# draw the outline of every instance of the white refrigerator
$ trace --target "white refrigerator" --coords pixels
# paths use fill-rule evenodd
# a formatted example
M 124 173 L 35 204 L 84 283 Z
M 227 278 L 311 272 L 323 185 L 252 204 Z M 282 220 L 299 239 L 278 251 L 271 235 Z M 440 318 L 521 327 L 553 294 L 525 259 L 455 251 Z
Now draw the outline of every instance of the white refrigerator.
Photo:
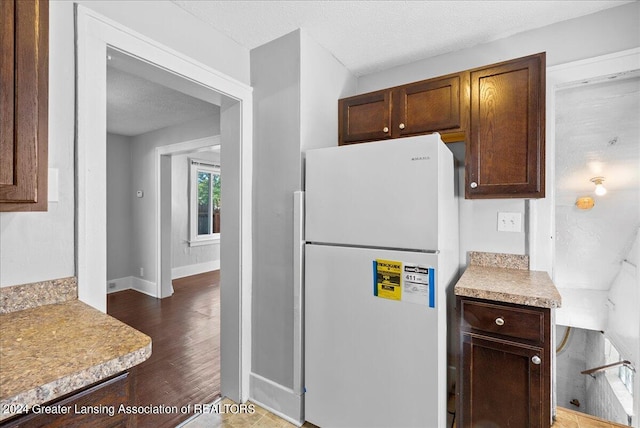
M 452 287 L 458 271 L 458 212 L 454 189 L 454 162 L 452 154 L 436 134 L 387 141 L 311 150 L 306 155 L 305 212 L 305 277 L 304 349 L 305 419 L 321 427 L 445 427 L 447 398 L 447 288 Z

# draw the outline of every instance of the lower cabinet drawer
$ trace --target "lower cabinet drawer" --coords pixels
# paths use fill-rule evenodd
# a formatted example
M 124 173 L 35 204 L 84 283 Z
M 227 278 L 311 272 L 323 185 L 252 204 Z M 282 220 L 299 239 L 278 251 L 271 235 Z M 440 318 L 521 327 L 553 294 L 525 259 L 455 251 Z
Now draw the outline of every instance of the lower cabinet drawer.
M 511 307 L 504 305 L 473 301 L 462 300 L 462 306 L 461 310 L 462 316 L 462 329 L 472 329 L 541 343 L 544 342 L 544 316 L 543 312 L 528 309 Z

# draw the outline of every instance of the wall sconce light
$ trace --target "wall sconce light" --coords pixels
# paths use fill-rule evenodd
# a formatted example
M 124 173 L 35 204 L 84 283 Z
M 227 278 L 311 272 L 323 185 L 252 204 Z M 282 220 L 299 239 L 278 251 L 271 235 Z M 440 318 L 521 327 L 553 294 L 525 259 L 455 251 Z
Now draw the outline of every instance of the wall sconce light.
M 587 196 L 585 197 L 581 197 L 577 199 L 575 204 L 578 209 L 583 210 L 589 210 L 593 208 L 595 204 L 594 200 L 591 196 Z
M 604 177 L 595 177 L 590 179 L 590 181 L 594 183 L 596 187 L 595 188 L 595 194 L 599 196 L 603 196 L 607 193 L 607 189 L 604 187 L 602 183 L 604 182 Z

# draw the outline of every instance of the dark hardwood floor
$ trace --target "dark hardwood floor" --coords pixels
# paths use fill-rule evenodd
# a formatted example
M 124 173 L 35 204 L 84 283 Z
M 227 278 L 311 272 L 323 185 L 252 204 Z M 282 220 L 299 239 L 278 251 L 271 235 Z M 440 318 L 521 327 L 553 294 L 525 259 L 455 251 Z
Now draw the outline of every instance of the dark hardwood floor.
M 131 373 L 135 388 L 135 406 L 159 405 L 179 407 L 190 404 L 205 404 L 213 402 L 220 394 L 220 301 L 219 270 L 179 279 L 173 281 L 174 293 L 170 298 L 157 299 L 132 290 L 127 290 L 109 294 L 107 300 L 107 310 L 108 314 L 152 337 L 152 355 L 148 360 L 132 369 Z M 191 414 L 137 415 L 137 427 L 173 427 L 187 419 Z

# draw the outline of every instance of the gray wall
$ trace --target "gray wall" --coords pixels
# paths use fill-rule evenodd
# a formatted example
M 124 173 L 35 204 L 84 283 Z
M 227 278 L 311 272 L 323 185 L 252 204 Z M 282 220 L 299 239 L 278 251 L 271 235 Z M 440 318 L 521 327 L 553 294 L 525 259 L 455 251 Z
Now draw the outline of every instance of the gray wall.
M 586 357 L 586 353 L 587 334 L 591 331 L 579 328 L 570 328 L 565 346 L 556 355 L 556 366 L 557 374 L 556 379 L 557 405 L 561 407 L 584 412 L 586 403 L 586 376 L 579 373 L 591 367 L 587 367 Z M 557 326 L 556 331 L 557 346 L 559 347 L 569 327 Z M 580 407 L 570 403 L 572 400 L 576 400 L 580 403 Z
M 301 31 L 296 31 L 251 51 L 251 76 L 254 89 L 254 245 L 252 344 L 252 372 L 284 388 L 293 388 L 294 376 L 294 353 L 293 214 L 293 192 L 302 189 L 304 151 L 309 148 L 333 146 L 337 143 L 337 99 L 355 90 L 355 78 L 333 57 Z M 266 403 L 295 419 L 300 417 L 271 395 L 276 402 Z
M 71 276 L 75 275 L 74 141 L 75 137 L 75 66 L 74 3 L 70 1 L 51 1 L 50 6 L 49 101 L 49 167 L 59 169 L 59 202 L 50 204 L 48 211 L 43 213 L 0 213 L 0 286 L 6 286 Z M 82 4 L 150 38 L 158 41 L 209 66 L 245 83 L 249 82 L 249 51 L 170 2 L 155 2 L 152 7 L 146 2 L 96 1 L 83 1 Z
M 155 215 L 157 197 L 156 193 L 155 148 L 163 146 L 203 138 L 220 134 L 220 116 L 200 119 L 136 136 L 131 139 L 132 178 L 131 179 L 133 191 L 141 190 L 145 193 L 143 198 L 134 198 L 132 209 L 131 258 L 132 276 L 140 277 L 139 268 L 143 267 L 145 274 L 144 279 L 153 283 L 156 281 L 156 242 Z
M 293 191 L 300 190 L 301 171 L 300 158 L 300 38 L 298 32 L 294 32 L 251 51 L 251 82 L 254 89 L 254 259 L 252 303 L 253 307 L 252 328 L 252 371 L 279 384 L 291 387 L 293 380 L 293 273 L 292 269 L 293 209 Z
M 134 276 L 155 283 L 156 269 L 156 240 L 155 220 L 157 195 L 155 163 L 156 147 L 218 135 L 220 131 L 220 116 L 204 118 L 132 137 L 107 134 L 107 279 L 112 280 Z M 177 247 L 169 246 L 169 252 L 178 263 L 167 267 L 167 273 L 172 268 L 205 261 L 219 260 L 219 244 L 190 248 L 184 242 L 188 237 L 188 155 L 181 155 L 184 165 L 169 159 L 171 168 L 166 168 L 168 173 L 166 191 L 171 201 L 171 230 L 166 234 Z M 142 190 L 144 197 L 136 198 L 136 190 Z M 144 276 L 140 276 L 140 267 L 144 268 Z M 203 153 L 202 158 L 212 157 Z
M 107 134 L 107 263 L 107 280 L 123 278 L 131 276 L 131 244 L 130 239 L 132 231 L 131 212 L 132 204 L 135 193 L 131 185 L 131 142 L 129 137 L 112 134 Z

